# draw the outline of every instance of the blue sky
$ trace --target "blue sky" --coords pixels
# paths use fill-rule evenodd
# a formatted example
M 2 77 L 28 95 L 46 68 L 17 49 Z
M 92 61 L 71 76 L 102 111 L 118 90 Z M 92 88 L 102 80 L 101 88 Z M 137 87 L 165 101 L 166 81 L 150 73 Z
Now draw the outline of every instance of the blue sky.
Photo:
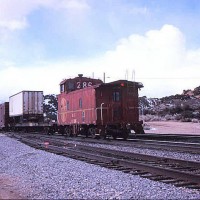
M 99 0 L 0 0 L 0 77 L 1 81 L 0 88 L 0 102 L 7 100 L 9 96 L 22 90 L 44 90 L 44 94 L 55 93 L 59 93 L 59 84 L 62 79 L 75 76 L 79 73 L 83 73 L 86 76 L 95 76 L 95 78 L 103 78 L 104 71 L 108 77 L 106 82 L 126 78 L 144 83 L 144 86 L 139 96 L 160 97 L 180 93 L 185 89 L 192 89 L 200 85 L 200 25 L 199 21 L 200 17 L 200 0 Z

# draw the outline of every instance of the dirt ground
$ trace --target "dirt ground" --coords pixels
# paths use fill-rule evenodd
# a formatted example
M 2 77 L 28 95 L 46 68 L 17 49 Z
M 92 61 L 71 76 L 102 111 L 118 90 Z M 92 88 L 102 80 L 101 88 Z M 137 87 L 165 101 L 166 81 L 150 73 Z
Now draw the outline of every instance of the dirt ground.
M 185 122 L 181 122 L 165 121 L 155 121 L 151 122 L 144 122 L 145 124 L 145 133 L 150 133 L 167 134 L 185 134 L 200 135 L 200 123 Z
M 14 188 L 14 186 L 16 183 L 16 181 L 12 178 L 8 176 L 4 175 L 0 175 L 0 200 L 3 199 L 24 199 L 19 193 L 17 189 Z

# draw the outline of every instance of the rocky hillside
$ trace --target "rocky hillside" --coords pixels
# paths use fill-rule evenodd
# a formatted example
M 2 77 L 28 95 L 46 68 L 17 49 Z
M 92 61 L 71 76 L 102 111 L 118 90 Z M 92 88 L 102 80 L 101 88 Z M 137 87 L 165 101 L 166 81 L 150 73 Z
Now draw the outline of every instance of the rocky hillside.
M 189 121 L 198 122 L 200 119 L 200 87 L 198 87 L 193 90 L 184 90 L 182 94 L 178 94 L 165 97 L 158 99 L 160 98 L 154 98 L 140 97 L 140 113 L 144 121 L 167 120 L 178 120 L 186 122 Z

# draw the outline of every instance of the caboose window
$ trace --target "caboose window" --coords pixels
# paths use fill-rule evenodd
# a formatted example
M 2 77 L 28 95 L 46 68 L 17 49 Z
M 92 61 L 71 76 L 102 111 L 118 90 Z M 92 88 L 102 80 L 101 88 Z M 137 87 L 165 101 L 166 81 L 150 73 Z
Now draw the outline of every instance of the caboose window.
M 69 102 L 68 100 L 66 106 L 67 110 L 69 110 Z
M 68 82 L 68 89 L 70 90 L 74 90 L 75 88 L 74 83 L 72 82 Z
M 120 101 L 120 92 L 113 92 L 113 101 L 118 102 L 116 101 Z
M 63 84 L 61 85 L 60 86 L 60 92 L 64 92 L 64 84 Z
M 85 119 L 85 112 L 83 110 L 82 115 L 82 120 L 84 123 Z
M 79 108 L 82 108 L 82 98 L 80 98 L 79 101 Z

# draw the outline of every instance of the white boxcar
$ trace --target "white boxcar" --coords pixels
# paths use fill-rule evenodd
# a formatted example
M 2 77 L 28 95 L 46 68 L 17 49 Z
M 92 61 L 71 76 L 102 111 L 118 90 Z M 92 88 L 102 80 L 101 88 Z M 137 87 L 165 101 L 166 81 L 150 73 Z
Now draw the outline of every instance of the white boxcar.
M 11 117 L 29 115 L 43 115 L 43 92 L 41 91 L 23 91 L 9 97 L 9 116 Z

